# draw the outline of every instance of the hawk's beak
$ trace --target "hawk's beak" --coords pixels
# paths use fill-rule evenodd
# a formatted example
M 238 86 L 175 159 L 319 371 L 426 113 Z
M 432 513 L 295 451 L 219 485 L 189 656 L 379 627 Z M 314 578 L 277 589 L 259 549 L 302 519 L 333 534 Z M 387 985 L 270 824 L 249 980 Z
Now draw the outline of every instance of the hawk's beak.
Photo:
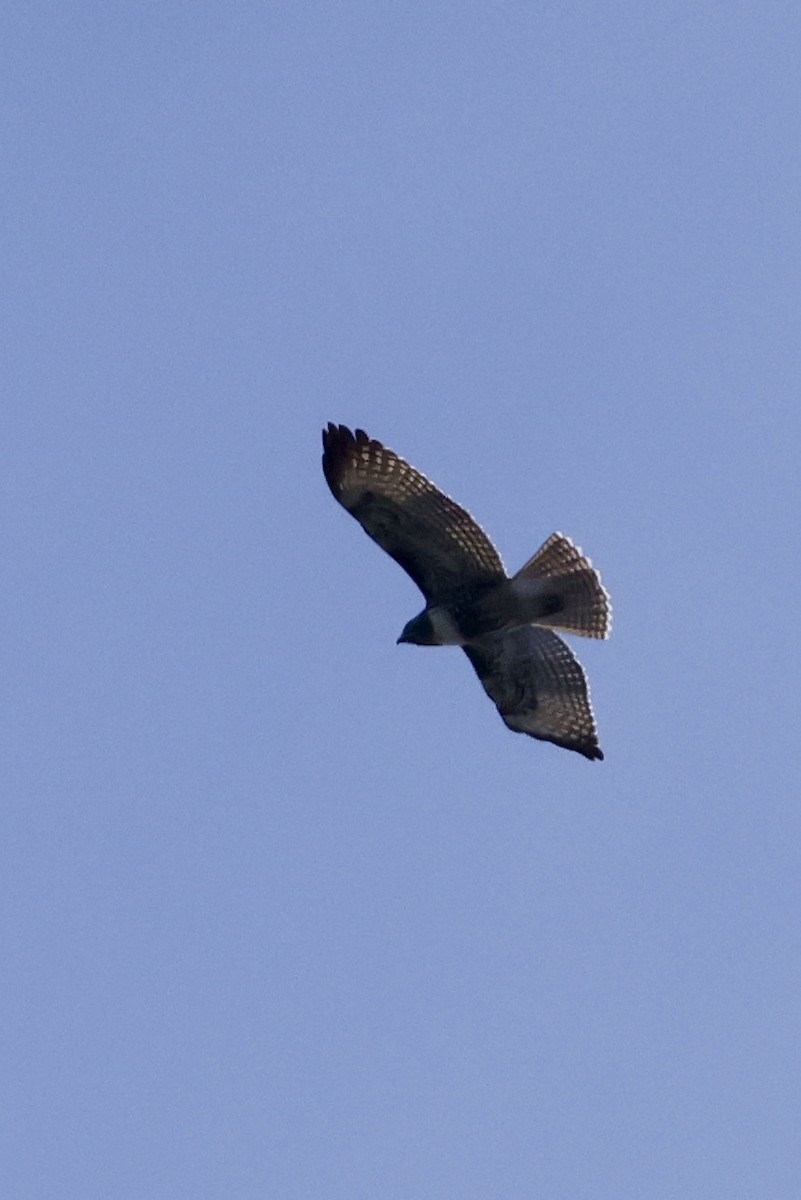
M 396 645 L 406 643 L 409 641 L 405 635 L 405 631 L 401 633 L 396 642 Z

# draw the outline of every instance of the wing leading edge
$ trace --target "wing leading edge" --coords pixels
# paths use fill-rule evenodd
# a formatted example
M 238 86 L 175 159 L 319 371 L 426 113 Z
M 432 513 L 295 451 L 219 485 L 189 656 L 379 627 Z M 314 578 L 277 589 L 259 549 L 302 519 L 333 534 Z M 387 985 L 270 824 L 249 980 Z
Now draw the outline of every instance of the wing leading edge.
M 444 602 L 481 584 L 493 583 L 506 578 L 501 557 L 487 536 L 470 514 L 403 459 L 359 429 L 352 433 L 347 427 L 330 424 L 323 432 L 323 472 L 333 496 L 360 522 L 366 533 L 410 575 L 431 605 Z

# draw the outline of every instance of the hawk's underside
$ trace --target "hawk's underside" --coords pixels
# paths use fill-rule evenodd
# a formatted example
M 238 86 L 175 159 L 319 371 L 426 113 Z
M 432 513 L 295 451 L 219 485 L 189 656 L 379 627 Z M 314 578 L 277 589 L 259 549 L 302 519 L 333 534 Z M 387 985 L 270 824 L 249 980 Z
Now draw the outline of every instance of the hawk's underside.
M 608 637 L 611 625 L 611 606 L 597 572 L 570 540 L 555 533 L 517 575 L 509 579 L 496 548 L 471 516 L 408 463 L 361 431 L 331 424 L 323 432 L 323 472 L 333 496 L 358 520 L 368 535 L 400 564 L 423 592 L 427 608 L 408 624 L 400 640 L 429 644 L 457 643 L 463 647 L 485 689 L 509 728 L 578 752 L 589 759 L 602 759 L 584 670 L 555 629 L 592 637 Z

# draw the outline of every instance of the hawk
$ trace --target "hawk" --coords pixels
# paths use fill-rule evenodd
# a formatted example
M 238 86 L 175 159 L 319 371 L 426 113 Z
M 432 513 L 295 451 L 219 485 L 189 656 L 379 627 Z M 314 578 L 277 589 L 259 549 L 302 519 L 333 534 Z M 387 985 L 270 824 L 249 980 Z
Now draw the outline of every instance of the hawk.
M 397 642 L 421 645 L 458 645 L 464 649 L 483 686 L 508 728 L 577 752 L 591 760 L 602 759 L 585 671 L 556 630 L 593 638 L 608 638 L 611 628 L 611 600 L 590 560 L 565 536 L 555 532 L 513 577 L 507 575 L 497 550 L 472 516 L 398 455 L 361 431 L 330 423 L 323 433 L 323 474 L 334 497 L 411 577 L 425 596 L 426 608 L 406 624 Z

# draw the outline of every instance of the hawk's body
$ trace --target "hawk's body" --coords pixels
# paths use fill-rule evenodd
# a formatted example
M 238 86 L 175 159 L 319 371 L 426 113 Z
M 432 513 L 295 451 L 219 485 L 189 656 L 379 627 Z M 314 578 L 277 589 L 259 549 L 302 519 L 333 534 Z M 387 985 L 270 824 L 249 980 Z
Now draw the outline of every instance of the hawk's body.
M 436 645 L 457 644 L 464 648 L 483 685 L 509 728 L 575 750 L 591 759 L 602 759 L 583 669 L 554 629 L 597 638 L 608 637 L 611 621 L 609 598 L 590 562 L 561 534 L 552 535 L 534 557 L 510 580 L 498 552 L 472 517 L 405 461 L 361 431 L 331 424 L 323 433 L 323 471 L 334 497 L 359 521 L 367 533 L 403 567 L 425 595 L 426 609 L 406 625 L 399 641 Z

